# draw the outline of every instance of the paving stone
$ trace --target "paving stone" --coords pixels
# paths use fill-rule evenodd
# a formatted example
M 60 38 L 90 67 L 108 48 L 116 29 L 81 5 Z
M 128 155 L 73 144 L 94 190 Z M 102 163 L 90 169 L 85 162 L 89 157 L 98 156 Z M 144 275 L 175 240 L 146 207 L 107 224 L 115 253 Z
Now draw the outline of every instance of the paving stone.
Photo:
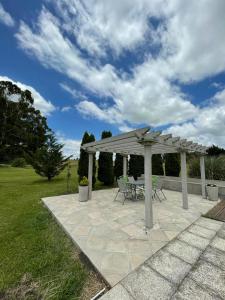
M 201 226 L 215 231 L 219 230 L 222 224 L 222 222 L 221 222 L 207 218 L 202 217 L 198 219 L 195 223 L 196 225 L 200 225 Z
M 218 231 L 217 234 L 218 237 L 225 239 L 225 229 L 222 229 Z
M 214 247 L 222 251 L 225 251 L 225 239 L 223 239 L 219 237 L 215 237 L 211 243 L 210 245 L 213 247 Z
M 222 299 L 220 298 L 219 298 L 211 291 L 204 289 L 198 285 L 191 279 L 190 278 L 186 278 L 183 282 L 179 289 L 172 298 L 172 300 L 217 300 Z
M 183 242 L 176 239 L 176 240 L 168 244 L 164 250 L 165 250 L 178 257 L 182 259 L 188 263 L 192 264 L 196 262 L 199 257 L 201 253 L 201 250 L 191 246 L 186 243 Z
M 192 233 L 208 239 L 212 239 L 215 235 L 215 231 L 205 228 L 204 227 L 193 224 L 193 225 L 188 228 L 188 232 L 191 232 Z
M 191 267 L 191 265 L 178 258 L 163 250 L 160 250 L 148 260 L 146 262 L 147 266 L 148 265 L 165 277 L 170 281 L 171 281 L 177 284 L 181 282 L 185 276 L 189 271 Z
M 135 271 L 129 274 L 121 283 L 128 291 L 134 298 L 134 299 L 147 300 L 169 299 L 175 291 L 175 286 L 147 266 L 143 265 Z
M 203 250 L 206 248 L 209 243 L 209 240 L 204 238 L 188 232 L 186 231 L 180 235 L 179 234 L 178 239 L 187 243 L 192 246 L 196 247 Z
M 217 295 L 223 298 L 225 298 L 225 276 L 224 271 L 215 266 L 210 263 L 206 262 L 203 260 L 198 260 L 200 261 L 196 264 L 195 269 L 190 272 L 189 276 L 204 288 L 208 288 L 213 290 Z
M 125 300 L 132 300 L 134 299 L 127 291 L 122 285 L 118 284 L 115 287 L 109 291 L 99 299 L 104 300 L 118 300 L 116 299 Z
M 102 258 L 101 265 L 101 269 L 107 271 L 107 272 L 111 271 L 113 273 L 117 273 L 122 274 L 126 273 L 127 274 L 130 270 L 129 259 L 129 255 L 125 253 L 121 253 L 115 252 L 113 253 L 109 253 L 105 254 Z
M 206 260 L 217 266 L 225 271 L 225 254 L 224 252 L 217 249 L 216 248 L 208 247 L 204 253 L 202 254 L 201 258 Z

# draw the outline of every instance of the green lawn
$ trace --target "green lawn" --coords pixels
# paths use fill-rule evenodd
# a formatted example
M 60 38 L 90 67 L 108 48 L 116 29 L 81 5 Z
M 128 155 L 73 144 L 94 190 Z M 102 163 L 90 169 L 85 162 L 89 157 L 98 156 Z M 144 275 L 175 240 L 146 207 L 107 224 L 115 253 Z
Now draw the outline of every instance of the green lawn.
M 90 289 L 93 281 L 93 271 L 90 271 L 80 260 L 78 251 L 56 223 L 48 211 L 42 204 L 40 199 L 47 196 L 65 194 L 67 190 L 66 179 L 66 170 L 51 182 L 38 176 L 32 168 L 24 168 L 0 167 L 0 280 L 0 299 L 84 299 L 85 289 Z M 76 167 L 74 164 L 72 168 L 71 188 L 73 192 L 77 190 L 77 182 Z M 93 285 L 102 285 L 102 281 L 95 276 Z

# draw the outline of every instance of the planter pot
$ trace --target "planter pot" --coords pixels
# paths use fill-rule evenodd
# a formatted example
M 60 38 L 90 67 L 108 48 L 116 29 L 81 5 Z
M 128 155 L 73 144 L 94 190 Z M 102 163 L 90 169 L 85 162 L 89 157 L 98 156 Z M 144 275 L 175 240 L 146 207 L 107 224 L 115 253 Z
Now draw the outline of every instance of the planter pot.
M 79 186 L 79 201 L 82 202 L 88 201 L 88 186 Z
M 209 200 L 213 201 L 217 201 L 218 199 L 218 186 L 214 185 L 207 185 L 206 187 L 208 198 Z

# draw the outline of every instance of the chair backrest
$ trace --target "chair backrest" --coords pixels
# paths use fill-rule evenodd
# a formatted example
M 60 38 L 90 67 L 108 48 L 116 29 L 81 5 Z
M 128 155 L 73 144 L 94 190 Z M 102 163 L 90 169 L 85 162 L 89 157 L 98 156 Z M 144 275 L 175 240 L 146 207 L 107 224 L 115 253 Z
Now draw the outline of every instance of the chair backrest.
M 129 176 L 131 177 L 128 177 L 128 182 L 130 183 L 134 183 L 135 181 L 133 176 Z
M 127 184 L 125 180 L 123 179 L 118 179 L 117 181 L 120 192 L 126 192 L 127 190 Z
M 152 175 L 152 184 L 153 188 L 156 188 L 159 180 L 159 177 L 155 175 Z

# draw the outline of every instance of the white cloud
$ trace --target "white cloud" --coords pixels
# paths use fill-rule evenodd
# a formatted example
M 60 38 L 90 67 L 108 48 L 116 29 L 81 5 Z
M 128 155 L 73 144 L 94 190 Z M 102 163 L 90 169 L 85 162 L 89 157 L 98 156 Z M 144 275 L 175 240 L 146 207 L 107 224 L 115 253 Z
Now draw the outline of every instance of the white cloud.
M 211 101 L 210 105 L 201 109 L 197 115 L 192 122 L 188 122 L 181 125 L 172 126 L 165 131 L 171 133 L 206 145 L 217 144 L 221 146 L 225 147 L 225 141 L 224 137 L 225 127 L 225 88 L 223 91 L 217 92 Z
M 59 84 L 62 89 L 67 92 L 74 98 L 80 100 L 82 99 L 86 99 L 85 95 L 83 94 L 79 91 L 70 87 L 68 84 L 65 83 L 61 83 Z
M 79 157 L 81 142 L 80 140 L 66 138 L 64 134 L 57 132 L 59 133 L 56 133 L 57 138 L 60 143 L 64 144 L 63 150 L 63 154 L 66 156 L 68 156 L 72 155 L 74 159 Z
M 71 106 L 66 106 L 62 108 L 61 111 L 64 112 L 70 111 L 72 108 Z
M 20 88 L 23 90 L 29 90 L 32 94 L 34 101 L 34 105 L 36 109 L 40 110 L 42 114 L 47 115 L 48 115 L 55 110 L 55 108 L 53 104 L 49 101 L 45 99 L 44 98 L 38 91 L 31 86 L 25 84 L 18 81 L 15 81 L 10 78 L 6 76 L 1 76 L 0 74 L 0 81 L 10 81 L 14 84 L 15 84 Z
M 1 22 L 7 26 L 12 27 L 15 25 L 15 22 L 11 15 L 5 10 L 1 3 L 0 4 L 0 22 Z
M 79 83 L 86 89 L 98 95 L 101 100 L 98 104 L 84 98 L 76 107 L 83 115 L 114 124 L 123 129 L 131 124 L 135 126 L 144 123 L 155 126 L 172 124 L 171 130 L 178 131 L 183 128 L 194 137 L 200 133 L 206 142 L 219 127 L 220 122 L 213 118 L 213 109 L 219 114 L 220 104 L 215 100 L 207 107 L 202 108 L 193 104 L 187 95 L 183 94 L 178 83 L 192 84 L 193 81 L 200 81 L 210 76 L 216 75 L 225 70 L 225 29 L 224 22 L 225 0 L 191 0 L 186 2 L 177 0 L 167 1 L 127 0 L 121 1 L 117 0 L 81 1 L 57 0 L 56 5 L 57 16 L 53 16 L 46 8 L 42 9 L 36 24 L 32 29 L 22 22 L 16 36 L 21 47 L 31 55 L 36 57 L 45 67 L 51 68 L 64 74 L 71 79 Z M 114 55 L 114 59 L 121 59 L 129 53 L 142 56 L 142 63 L 129 66 L 129 73 L 116 67 L 109 63 L 108 56 L 109 52 Z M 76 98 L 78 94 L 71 88 L 64 84 L 63 88 Z M 205 123 L 205 118 L 214 124 L 213 129 Z M 212 135 L 206 136 L 203 124 Z M 152 55 L 151 47 L 159 49 Z M 155 19 L 155 24 L 150 22 L 151 17 Z M 107 103 L 106 97 L 111 97 Z

